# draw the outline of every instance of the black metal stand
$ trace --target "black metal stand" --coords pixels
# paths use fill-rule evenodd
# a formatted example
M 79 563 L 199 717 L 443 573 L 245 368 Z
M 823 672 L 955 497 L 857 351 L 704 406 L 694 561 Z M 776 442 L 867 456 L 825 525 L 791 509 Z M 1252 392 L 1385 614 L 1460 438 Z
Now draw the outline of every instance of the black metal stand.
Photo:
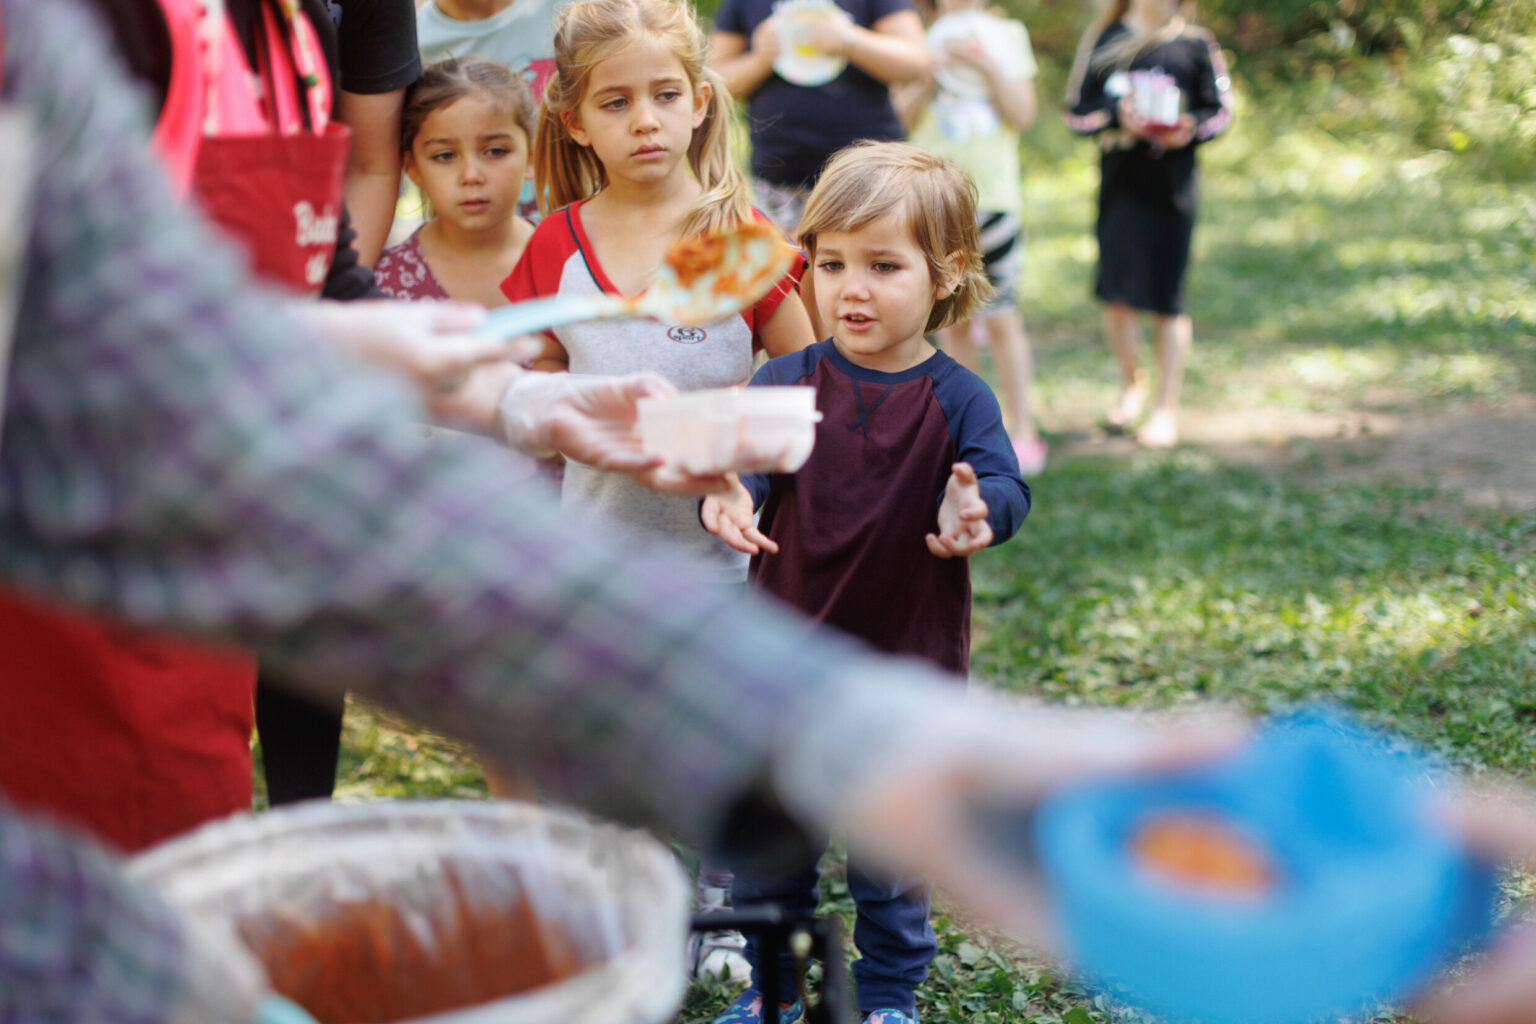
M 788 912 L 776 903 L 736 910 L 710 911 L 693 914 L 691 925 L 694 932 L 734 930 L 759 936 L 763 967 L 758 980 L 763 999 L 762 1024 L 779 1024 L 779 1002 L 788 1001 L 780 991 L 779 972 L 773 968 L 781 951 L 788 950 L 794 961 L 798 997 L 806 1007 L 805 1024 L 849 1024 L 854 1020 L 849 999 L 839 919 L 834 915 L 822 917 Z M 813 957 L 823 964 L 819 998 L 813 1005 L 808 998 L 807 970 Z

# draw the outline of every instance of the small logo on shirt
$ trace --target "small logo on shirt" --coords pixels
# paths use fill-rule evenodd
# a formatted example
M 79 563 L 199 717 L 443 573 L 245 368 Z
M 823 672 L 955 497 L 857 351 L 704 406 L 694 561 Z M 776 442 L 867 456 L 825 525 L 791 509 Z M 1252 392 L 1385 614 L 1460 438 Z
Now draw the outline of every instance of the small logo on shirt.
M 668 330 L 667 335 L 674 342 L 691 345 L 703 342 L 707 337 L 707 333 L 704 328 L 693 326 L 674 326 Z

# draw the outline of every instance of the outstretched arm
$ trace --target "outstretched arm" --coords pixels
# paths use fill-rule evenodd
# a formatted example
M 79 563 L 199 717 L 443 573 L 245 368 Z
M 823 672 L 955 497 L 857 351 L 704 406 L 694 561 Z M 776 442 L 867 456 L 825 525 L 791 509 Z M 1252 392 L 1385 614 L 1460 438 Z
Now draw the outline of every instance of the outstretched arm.
M 966 557 L 990 545 L 994 534 L 987 520 L 989 508 L 982 496 L 976 473 L 968 463 L 954 463 L 938 513 L 938 532 L 926 535 L 927 545 L 931 553 L 940 558 Z
M 705 497 L 700 510 L 701 522 L 707 530 L 719 537 L 734 549 L 754 556 L 761 551 L 778 553 L 778 544 L 759 530 L 754 520 L 754 507 L 751 495 L 735 474 L 730 474 L 730 487 L 727 493 Z

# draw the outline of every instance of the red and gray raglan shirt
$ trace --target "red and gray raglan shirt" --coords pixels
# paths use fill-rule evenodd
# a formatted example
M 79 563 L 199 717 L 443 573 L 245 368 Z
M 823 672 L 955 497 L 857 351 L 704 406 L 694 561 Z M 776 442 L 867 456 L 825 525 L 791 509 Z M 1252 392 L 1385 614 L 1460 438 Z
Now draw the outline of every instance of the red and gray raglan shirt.
M 954 462 L 968 462 L 977 473 L 996 545 L 1013 536 L 1028 513 L 1032 501 L 1004 427 L 998 402 L 986 382 L 940 351 L 909 370 L 887 374 L 850 363 L 829 340 L 765 363 L 751 385 L 804 385 L 816 388 L 816 404 L 822 415 L 811 457 L 797 473 L 742 476 L 761 513 L 760 528 L 779 545 L 779 553 L 753 556 L 751 580 L 803 612 L 890 652 L 916 654 L 960 675 L 968 670 L 971 590 L 968 558 L 938 559 L 928 551 L 924 535 L 937 531 L 937 514 Z
M 619 375 L 646 370 L 658 372 L 682 391 L 742 385 L 751 376 L 754 355 L 761 346 L 760 330 L 785 297 L 796 293 L 804 264 L 798 260 L 795 267 L 758 303 L 711 325 L 692 326 L 637 319 L 594 321 L 561 326 L 550 332 L 566 351 L 572 373 Z M 613 526 L 672 542 L 689 563 L 717 582 L 740 583 L 747 577 L 747 558 L 699 527 L 695 499 L 657 493 L 626 476 L 570 462 L 562 480 L 562 503 L 595 515 Z M 523 254 L 501 289 L 512 302 L 556 295 L 620 294 L 602 267 L 581 220 L 581 201 L 548 215 L 535 229 Z

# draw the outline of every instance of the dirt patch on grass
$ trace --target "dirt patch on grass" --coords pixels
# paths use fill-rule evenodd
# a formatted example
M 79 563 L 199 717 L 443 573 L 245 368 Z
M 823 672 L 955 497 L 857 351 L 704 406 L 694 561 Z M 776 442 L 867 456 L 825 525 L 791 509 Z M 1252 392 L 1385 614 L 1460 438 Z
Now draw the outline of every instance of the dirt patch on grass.
M 1182 441 L 1226 460 L 1282 467 L 1320 459 L 1327 473 L 1346 478 L 1430 485 L 1469 504 L 1517 513 L 1536 511 L 1536 397 L 1520 396 L 1495 406 L 1473 403 L 1428 413 L 1358 411 L 1331 413 L 1260 407 L 1245 409 L 1187 408 L 1182 421 Z M 1074 454 L 1130 454 L 1139 450 L 1130 438 L 1107 431 L 1097 420 L 1098 410 L 1052 410 L 1066 413 L 1052 453 L 1059 458 Z

